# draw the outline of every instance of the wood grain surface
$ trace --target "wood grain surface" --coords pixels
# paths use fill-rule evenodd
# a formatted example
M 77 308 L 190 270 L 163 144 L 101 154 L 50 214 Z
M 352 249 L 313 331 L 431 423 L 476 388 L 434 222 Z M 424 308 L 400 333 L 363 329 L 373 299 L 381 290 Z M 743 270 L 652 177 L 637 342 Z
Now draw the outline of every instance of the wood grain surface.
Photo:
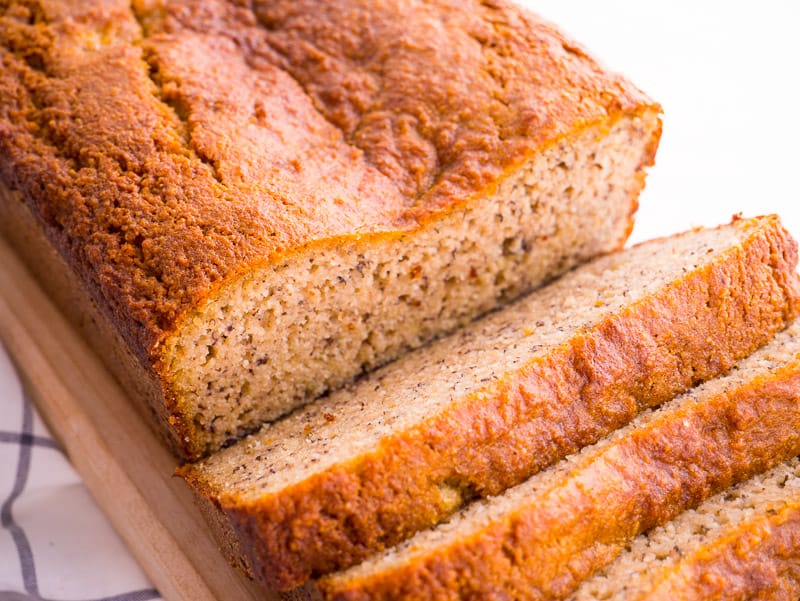
M 53 434 L 59 441 L 89 490 L 166 601 L 203 601 L 208 600 L 243 601 L 278 601 L 282 597 L 264 590 L 230 567 L 219 553 L 186 485 L 172 475 L 177 462 L 150 428 L 112 376 L 49 299 L 6 242 L 0 237 L 0 336 L 19 371 L 28 392 Z

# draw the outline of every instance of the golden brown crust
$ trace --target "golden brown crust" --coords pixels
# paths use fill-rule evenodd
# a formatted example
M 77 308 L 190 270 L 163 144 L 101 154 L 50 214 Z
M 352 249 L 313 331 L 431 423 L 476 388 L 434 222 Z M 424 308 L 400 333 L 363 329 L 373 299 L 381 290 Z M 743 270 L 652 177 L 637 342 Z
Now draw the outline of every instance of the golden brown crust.
M 323 578 L 318 585 L 326 598 L 340 600 L 417 599 L 422 591 L 431 600 L 492 598 L 559 599 L 566 597 L 586 577 L 610 562 L 629 540 L 646 529 L 668 521 L 683 510 L 800 452 L 800 361 L 772 372 L 682 411 L 682 416 L 658 423 L 657 434 L 638 432 L 617 442 L 610 456 L 563 476 L 565 484 L 558 494 L 543 497 L 508 512 L 502 520 L 492 521 L 466 539 L 443 545 L 393 570 L 357 578 Z
M 159 370 L 158 342 L 215 289 L 246 270 L 315 243 L 333 243 L 338 236 L 399 235 L 487 191 L 520 162 L 562 136 L 622 114 L 658 109 L 623 79 L 607 73 L 551 27 L 510 6 L 475 6 L 471 17 L 465 7 L 433 2 L 422 13 L 402 13 L 398 6 L 351 3 L 274 3 L 251 12 L 227 2 L 171 3 L 161 11 L 139 1 L 137 15 L 122 1 L 48 3 L 29 0 L 0 4 L 0 50 L 3 66 L 0 82 L 0 176 L 7 187 L 21 191 L 50 238 L 88 284 L 99 304 L 108 310 L 143 363 Z M 229 151 L 240 141 L 233 132 L 213 130 L 208 111 L 225 110 L 224 95 L 244 94 L 260 86 L 273 92 L 264 105 L 254 101 L 253 118 L 260 129 L 256 141 L 282 140 L 267 157 Z M 357 70 L 348 31 L 354 14 L 360 22 L 359 37 L 384 59 Z M 171 32 L 143 40 L 138 20 Z M 439 41 L 427 35 L 449 20 Z M 422 29 L 399 27 L 411 15 Z M 194 61 L 176 60 L 173 53 L 192 55 Z M 227 71 L 210 69 L 221 62 L 231 66 Z M 311 31 L 324 50 L 309 43 Z
M 287 588 L 314 576 L 355 564 L 374 550 L 385 548 L 439 521 L 457 508 L 443 502 L 440 485 L 457 488 L 466 496 L 496 494 L 569 453 L 595 441 L 631 419 L 644 407 L 656 405 L 704 380 L 719 374 L 760 346 L 800 312 L 800 283 L 796 274 L 797 246 L 775 217 L 736 221 L 750 236 L 741 246 L 721 254 L 718 260 L 572 339 L 545 359 L 531 363 L 505 377 L 471 401 L 460 404 L 414 429 L 384 440 L 378 450 L 350 465 L 341 465 L 254 504 L 241 501 L 235 494 L 218 493 L 203 480 L 202 471 L 187 466 L 180 471 L 200 496 L 208 496 L 221 506 L 257 578 L 274 588 Z
M 0 233 L 12 246 L 52 299 L 79 330 L 96 353 L 101 357 L 132 399 L 140 402 L 139 407 L 167 442 L 177 455 L 186 448 L 186 440 L 189 430 L 170 416 L 169 391 L 151 370 L 146 369 L 121 335 L 115 323 L 91 296 L 90 292 L 76 276 L 61 254 L 56 251 L 45 234 L 41 223 L 35 219 L 19 193 L 8 190 L 0 182 Z
M 442 0 L 409 6 L 403 2 L 293 0 L 252 2 L 252 12 L 221 0 L 207 2 L 140 0 L 139 10 L 150 34 L 186 35 L 188 31 L 223 35 L 234 39 L 257 71 L 265 63 L 281 66 L 304 88 L 324 117 L 342 133 L 346 141 L 363 151 L 366 159 L 397 185 L 412 207 L 414 219 L 426 219 L 439 210 L 447 210 L 498 182 L 502 175 L 542 147 L 582 125 L 620 113 L 635 113 L 654 104 L 625 80 L 602 69 L 584 50 L 539 18 L 507 2 L 457 2 Z
M 767 514 L 749 522 L 683 560 L 673 569 L 673 573 L 651 592 L 640 597 L 635 601 L 671 601 L 675 599 L 686 601 L 738 600 L 745 601 L 796 601 L 800 595 L 800 500 L 796 500 L 778 509 L 769 509 Z

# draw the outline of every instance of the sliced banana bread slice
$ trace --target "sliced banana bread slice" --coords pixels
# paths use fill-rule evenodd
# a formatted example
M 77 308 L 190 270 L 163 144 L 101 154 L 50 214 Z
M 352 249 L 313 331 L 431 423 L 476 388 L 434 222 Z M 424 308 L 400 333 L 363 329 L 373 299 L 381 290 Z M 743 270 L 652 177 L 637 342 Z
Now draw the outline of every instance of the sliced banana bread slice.
M 364 378 L 355 385 L 307 407 L 207 459 L 179 470 L 196 492 L 230 558 L 245 566 L 270 587 L 286 588 L 314 576 L 345 567 L 447 517 L 472 498 L 495 494 L 628 422 L 644 407 L 656 405 L 723 371 L 767 341 L 800 311 L 796 245 L 775 216 L 735 221 L 729 225 L 656 240 L 595 261 L 521 301 Z
M 537 600 L 566 598 L 586 578 L 612 561 L 634 537 L 717 493 L 800 453 L 800 324 L 795 324 L 724 377 L 706 383 L 656 410 L 643 415 L 605 439 L 492 499 L 477 501 L 442 525 L 421 533 L 401 545 L 346 572 L 323 578 L 318 585 L 327 598 L 350 601 L 372 599 L 492 599 Z
M 800 597 L 800 460 L 795 459 L 730 489 L 647 534 L 637 538 L 617 560 L 601 573 L 584 583 L 570 601 L 655 601 L 720 599 L 750 601 L 761 599 L 795 601 Z

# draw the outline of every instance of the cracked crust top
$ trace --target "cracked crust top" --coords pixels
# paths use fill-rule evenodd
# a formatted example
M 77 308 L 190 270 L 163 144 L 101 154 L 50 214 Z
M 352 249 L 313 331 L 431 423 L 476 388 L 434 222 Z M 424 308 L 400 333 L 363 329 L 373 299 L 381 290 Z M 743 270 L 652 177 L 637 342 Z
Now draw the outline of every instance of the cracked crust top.
M 200 3 L 98 0 L 91 1 L 1 0 L 0 5 L 0 175 L 5 186 L 21 191 L 53 240 L 109 310 L 131 346 L 146 364 L 159 359 L 159 342 L 176 328 L 179 320 L 220 285 L 257 264 L 276 261 L 309 244 L 330 245 L 343 237 L 401 235 L 492 189 L 503 176 L 537 150 L 589 124 L 656 106 L 622 78 L 609 74 L 550 25 L 504 2 L 430 3 L 380 2 L 254 2 L 250 8 L 221 0 Z M 213 118 L 225 111 L 225 128 Z

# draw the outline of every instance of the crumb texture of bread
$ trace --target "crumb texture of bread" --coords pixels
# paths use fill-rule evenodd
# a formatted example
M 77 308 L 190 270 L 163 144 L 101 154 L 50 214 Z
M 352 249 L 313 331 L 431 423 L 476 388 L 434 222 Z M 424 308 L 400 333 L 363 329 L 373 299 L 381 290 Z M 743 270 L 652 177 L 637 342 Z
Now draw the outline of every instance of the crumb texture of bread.
M 642 416 L 605 439 L 498 496 L 474 503 L 442 525 L 420 533 L 402 544 L 347 571 L 320 579 L 319 586 L 326 598 L 340 600 L 417 599 L 423 590 L 427 599 L 502 598 L 521 600 L 566 599 L 582 581 L 611 562 L 634 537 L 671 519 L 717 493 L 796 456 L 800 451 L 800 324 L 795 323 L 720 379 L 712 380 Z
M 493 496 L 632 420 L 642 409 L 658 405 L 701 381 L 720 375 L 769 339 L 800 312 L 800 283 L 796 274 L 797 248 L 776 217 L 768 216 L 657 240 L 592 261 L 508 307 L 368 375 L 359 382 L 314 403 L 198 463 L 180 469 L 201 500 L 223 513 L 233 533 L 221 535 L 223 540 L 239 539 L 243 563 L 272 588 L 285 588 L 358 561 L 444 519 L 476 497 Z
M 0 183 L 23 205 L 159 387 L 151 400 L 178 454 L 196 459 L 268 421 L 554 278 L 580 262 L 623 246 L 660 136 L 659 107 L 622 78 L 607 71 L 552 26 L 509 4 L 430 2 L 409 9 L 406 2 L 209 2 L 2 0 L 0 8 Z
M 795 601 L 800 595 L 800 461 L 796 458 L 734 487 L 707 501 L 694 510 L 686 511 L 674 520 L 635 539 L 610 566 L 581 585 L 569 601 L 651 601 L 723 599 Z

